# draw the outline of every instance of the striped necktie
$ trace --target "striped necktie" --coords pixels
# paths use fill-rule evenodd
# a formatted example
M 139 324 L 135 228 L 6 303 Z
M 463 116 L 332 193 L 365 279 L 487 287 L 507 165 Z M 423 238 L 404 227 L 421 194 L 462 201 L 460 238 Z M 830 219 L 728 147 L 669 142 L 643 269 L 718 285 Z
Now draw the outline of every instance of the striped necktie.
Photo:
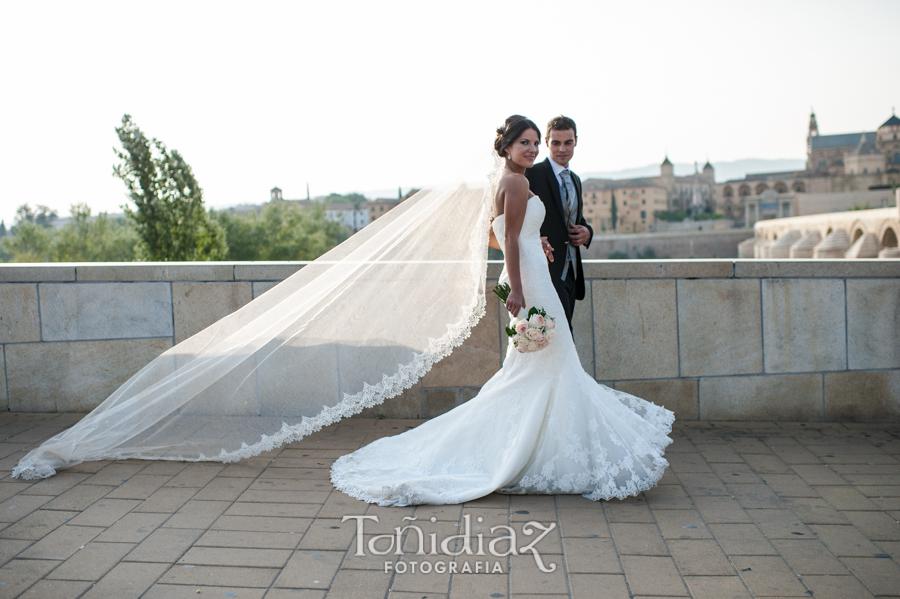
M 575 223 L 577 215 L 578 198 L 570 172 L 567 168 L 560 172 L 560 176 L 562 180 L 561 191 L 562 196 L 567 228 Z M 563 270 L 561 279 L 565 280 L 567 276 L 570 266 L 575 263 L 575 247 L 567 243 L 566 261 Z M 577 278 L 577 273 L 573 275 Z

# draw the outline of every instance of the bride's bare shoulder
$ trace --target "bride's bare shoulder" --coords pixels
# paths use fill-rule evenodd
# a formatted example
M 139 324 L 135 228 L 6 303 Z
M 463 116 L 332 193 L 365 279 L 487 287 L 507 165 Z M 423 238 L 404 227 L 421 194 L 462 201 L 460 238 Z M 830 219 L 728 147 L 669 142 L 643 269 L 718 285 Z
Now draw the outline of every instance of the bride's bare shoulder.
M 521 196 L 527 199 L 530 195 L 530 188 L 528 180 L 523 174 L 511 173 L 506 173 L 501 176 L 498 185 L 498 192 L 515 197 Z

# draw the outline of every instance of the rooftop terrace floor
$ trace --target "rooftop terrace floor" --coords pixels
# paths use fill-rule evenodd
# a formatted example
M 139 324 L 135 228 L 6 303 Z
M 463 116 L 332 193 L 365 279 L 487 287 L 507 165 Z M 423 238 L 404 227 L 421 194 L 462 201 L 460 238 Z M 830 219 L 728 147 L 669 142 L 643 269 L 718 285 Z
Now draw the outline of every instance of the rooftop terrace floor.
M 461 505 L 378 508 L 334 490 L 328 479 L 332 460 L 379 437 L 396 434 L 422 421 L 349 419 L 269 454 L 231 465 L 142 461 L 90 462 L 66 470 L 47 480 L 31 482 L 10 479 L 10 470 L 30 448 L 75 422 L 81 415 L 1 413 L 0 430 L 0 597 L 116 598 L 225 597 L 281 599 L 389 598 L 399 599 L 688 597 L 718 599 L 758 597 L 807 597 L 845 599 L 900 596 L 900 424 L 677 422 L 667 456 L 671 465 L 658 487 L 625 501 L 592 502 L 577 495 L 513 496 L 496 494 Z M 411 529 L 403 534 L 403 554 L 373 555 L 367 541 L 398 526 L 418 525 L 429 549 L 432 532 L 438 544 L 461 531 L 469 521 L 473 551 L 477 551 L 477 535 L 484 535 L 483 556 L 415 555 L 417 536 Z M 540 570 L 532 553 L 495 557 L 489 552 L 489 540 L 511 534 L 492 526 L 509 525 L 520 548 L 534 541 L 542 529 L 524 526 L 530 520 L 552 530 L 534 545 L 547 572 Z M 357 522 L 343 516 L 378 516 L 364 523 L 364 556 L 357 555 Z M 388 537 L 375 541 L 375 549 L 388 549 Z M 503 540 L 494 549 L 506 553 Z

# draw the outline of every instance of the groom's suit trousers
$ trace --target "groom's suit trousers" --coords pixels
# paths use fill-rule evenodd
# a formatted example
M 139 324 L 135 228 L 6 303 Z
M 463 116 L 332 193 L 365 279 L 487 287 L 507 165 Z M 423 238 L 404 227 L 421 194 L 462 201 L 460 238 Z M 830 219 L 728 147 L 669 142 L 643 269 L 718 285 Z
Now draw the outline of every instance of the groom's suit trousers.
M 574 274 L 574 269 L 569 271 L 565 281 L 558 278 L 552 278 L 553 284 L 563 306 L 568 324 L 574 339 L 574 331 L 572 321 L 577 296 L 576 281 Z

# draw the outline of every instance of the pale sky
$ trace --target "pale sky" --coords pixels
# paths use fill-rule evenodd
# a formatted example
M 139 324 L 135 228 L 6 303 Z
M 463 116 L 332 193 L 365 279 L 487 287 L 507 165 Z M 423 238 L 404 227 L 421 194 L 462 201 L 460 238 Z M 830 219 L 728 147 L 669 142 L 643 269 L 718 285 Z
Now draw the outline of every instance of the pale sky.
M 116 127 L 127 112 L 147 134 L 180 151 L 192 166 L 210 207 L 265 202 L 271 187 L 281 186 L 287 199 L 305 197 L 307 182 L 312 195 L 416 187 L 453 180 L 468 163 L 491 147 L 494 129 L 511 113 L 525 114 L 542 125 L 560 112 L 576 119 L 580 141 L 571 167 L 577 172 L 608 171 L 660 162 L 667 151 L 672 162 L 727 161 L 743 158 L 803 158 L 810 106 L 815 108 L 822 134 L 875 130 L 900 103 L 896 33 L 900 24 L 900 0 L 835 0 L 500 2 L 491 1 L 405 2 L 274 1 L 32 2 L 0 0 L 0 217 L 10 226 L 17 205 L 46 203 L 66 217 L 70 203 L 86 202 L 96 211 L 118 212 L 125 200 L 123 183 L 112 177 Z

